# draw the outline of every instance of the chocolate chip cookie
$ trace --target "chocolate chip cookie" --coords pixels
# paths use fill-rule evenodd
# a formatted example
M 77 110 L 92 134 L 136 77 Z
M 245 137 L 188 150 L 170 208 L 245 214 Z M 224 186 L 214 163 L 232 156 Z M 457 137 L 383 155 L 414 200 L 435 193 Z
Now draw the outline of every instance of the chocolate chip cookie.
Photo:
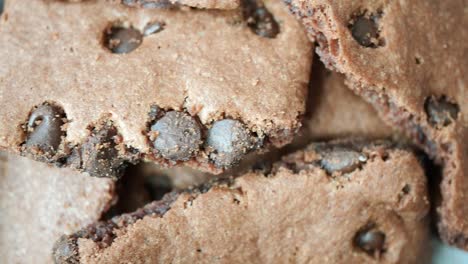
M 468 250 L 468 195 L 468 99 L 467 95 L 468 69 L 468 55 L 466 47 L 468 40 L 468 20 L 466 14 L 466 2 L 462 1 L 374 1 L 300 0 L 286 0 L 291 10 L 307 28 L 310 39 L 318 43 L 317 52 L 327 67 L 345 74 L 349 87 L 373 104 L 387 123 L 402 129 L 438 163 L 443 166 L 443 177 L 440 188 L 442 200 L 437 210 L 440 218 L 438 224 L 440 234 L 446 242 Z
M 0 147 L 61 166 L 70 166 L 100 177 L 117 177 L 126 163 L 142 160 L 150 160 L 162 165 L 184 164 L 211 172 L 218 173 L 240 161 L 246 153 L 272 146 L 280 146 L 290 141 L 300 126 L 300 116 L 305 112 L 305 102 L 312 58 L 312 45 L 308 43 L 305 31 L 280 1 L 256 2 L 248 7 L 229 11 L 204 11 L 180 7 L 168 9 L 128 8 L 119 1 L 83 1 L 77 4 L 64 1 L 33 1 L 6 1 L 4 12 L 0 20 L 0 38 L 1 48 L 0 76 L 1 84 Z
M 327 140 L 352 136 L 370 139 L 383 139 L 397 136 L 399 141 L 406 140 L 400 137 L 398 132 L 387 126 L 378 115 L 376 110 L 367 102 L 347 88 L 344 82 L 344 75 L 327 70 L 318 59 L 314 59 L 313 74 L 311 81 L 308 102 L 306 112 L 301 129 L 291 144 L 284 149 L 270 149 L 267 154 L 260 154 L 252 153 L 245 157 L 239 165 L 232 168 L 219 175 L 219 177 L 230 175 L 239 175 L 253 167 L 259 170 L 269 170 L 271 162 L 279 159 L 282 153 L 295 149 L 301 148 L 312 141 Z M 216 176 L 209 173 L 203 172 L 184 166 L 168 168 L 163 168 L 152 163 L 143 163 L 134 167 L 148 179 L 159 178 L 166 176 L 170 178 L 176 188 L 181 189 L 200 184 Z
M 97 223 L 69 236 L 63 236 L 54 246 L 54 256 L 56 263 L 92 263 L 141 262 L 160 263 L 168 262 L 197 263 L 225 262 L 230 263 L 341 263 L 420 263 L 424 260 L 428 238 L 428 224 L 426 216 L 429 209 L 424 172 L 415 156 L 404 148 L 396 148 L 385 142 L 368 143 L 351 141 L 313 144 L 306 149 L 285 157 L 273 166 L 271 172 L 253 171 L 235 179 L 229 178 L 183 192 L 174 192 L 132 213 L 114 217 L 111 221 Z
M 102 213 L 108 209 L 114 200 L 114 182 L 109 179 L 91 178 L 87 175 L 78 173 L 68 169 L 59 169 L 34 161 L 0 152 L 0 263 L 52 263 L 51 252 L 54 242 L 64 233 L 72 233 L 100 219 Z

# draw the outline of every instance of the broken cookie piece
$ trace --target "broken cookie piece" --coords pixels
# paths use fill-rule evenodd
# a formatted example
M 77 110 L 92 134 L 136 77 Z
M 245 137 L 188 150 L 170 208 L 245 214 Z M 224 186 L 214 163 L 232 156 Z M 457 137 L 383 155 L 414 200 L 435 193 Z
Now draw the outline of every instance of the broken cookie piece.
M 253 262 L 260 263 L 341 263 L 344 259 L 348 263 L 421 263 L 425 258 L 429 228 L 426 216 L 429 209 L 424 172 L 415 156 L 407 150 L 393 147 L 389 143 L 334 142 L 311 145 L 306 149 L 285 157 L 273 166 L 273 170 L 266 175 L 256 170 L 234 179 L 227 179 L 205 185 L 199 189 L 171 193 L 133 213 L 118 216 L 109 221 L 97 223 L 69 236 L 64 236 L 56 243 L 54 255 L 57 263 L 94 263 L 139 262 L 163 263 L 168 261 L 186 263 L 209 263 L 222 261 L 229 263 Z M 340 177 L 332 177 L 316 162 L 326 155 L 322 151 L 337 148 L 346 148 L 365 154 L 369 158 L 361 168 L 350 171 Z M 400 191 L 407 185 L 411 186 L 411 190 L 402 200 Z M 297 171 L 291 170 L 287 164 L 301 169 Z M 66 257 L 61 252 L 68 252 Z
M 403 5 L 398 1 L 344 1 L 322 0 L 285 0 L 291 10 L 299 19 L 307 29 L 310 39 L 318 43 L 317 52 L 327 67 L 345 75 L 348 86 L 356 93 L 372 104 L 387 124 L 404 131 L 413 142 L 424 148 L 427 154 L 437 163 L 443 167 L 443 177 L 440 185 L 441 201 L 437 208 L 439 232 L 443 240 L 468 251 L 468 195 L 468 113 L 467 94 L 468 72 L 466 45 L 468 37 L 465 1 L 451 1 L 439 0 L 431 1 L 419 0 L 409 1 Z
M 51 252 L 54 243 L 63 233 L 70 234 L 100 219 L 102 214 L 109 208 L 114 201 L 114 182 L 109 179 L 90 178 L 87 174 L 78 173 L 70 169 L 59 169 L 22 157 L 0 153 L 0 263 L 52 263 Z
M 0 56 L 6 59 L 0 62 L 2 84 L 0 102 L 4 109 L 0 117 L 0 148 L 26 155 L 32 150 L 21 146 L 37 145 L 33 127 L 23 127 L 29 121 L 32 108 L 50 102 L 61 107 L 60 113 L 66 114 L 67 121 L 60 132 L 61 138 L 53 128 L 59 126 L 55 124 L 39 134 L 53 150 L 54 156 L 45 160 L 51 163 L 79 168 L 87 167 L 93 176 L 107 176 L 122 169 L 114 166 L 131 161 L 148 160 L 164 166 L 185 165 L 218 174 L 240 161 L 247 152 L 258 151 L 273 146 L 279 147 L 291 141 L 301 125 L 300 119 L 305 110 L 305 102 L 312 58 L 312 48 L 302 27 L 279 0 L 264 2 L 260 7 L 268 11 L 268 21 L 258 26 L 258 30 L 252 30 L 253 24 L 243 17 L 241 10 L 208 11 L 187 8 L 161 9 L 130 8 L 119 1 L 86 1 L 79 3 L 68 3 L 64 1 L 35 1 L 20 0 L 4 2 L 8 19 L 0 19 Z M 239 123 L 247 137 L 254 137 L 255 145 L 250 143 L 240 149 L 233 142 L 234 150 L 220 150 L 215 155 L 207 142 L 208 129 L 225 119 L 231 119 Z M 100 152 L 92 154 L 92 147 L 86 150 L 87 157 L 97 157 L 83 164 L 82 150 L 97 132 L 94 128 L 103 122 L 112 123 L 119 139 L 92 146 Z M 272 21 L 281 21 L 273 38 L 264 36 Z M 183 113 L 185 121 L 175 126 L 166 125 L 176 113 Z M 44 160 L 40 151 L 29 155 L 39 160 Z M 158 109 L 158 114 L 154 117 L 153 109 Z M 119 162 L 104 161 L 112 158 Z M 56 149 L 58 142 L 63 148 Z

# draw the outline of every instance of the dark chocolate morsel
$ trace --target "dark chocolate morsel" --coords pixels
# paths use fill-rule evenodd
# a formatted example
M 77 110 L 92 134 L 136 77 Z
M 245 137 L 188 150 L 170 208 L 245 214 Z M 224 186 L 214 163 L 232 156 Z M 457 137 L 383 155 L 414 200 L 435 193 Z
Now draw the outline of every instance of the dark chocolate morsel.
M 145 27 L 143 31 L 143 35 L 145 36 L 149 36 L 149 35 L 157 33 L 163 30 L 165 25 L 165 23 L 163 22 L 151 22 L 153 23 L 148 23 Z
M 122 4 L 132 7 L 140 7 L 150 9 L 158 9 L 156 8 L 162 9 L 166 9 L 172 7 L 173 5 L 170 1 L 166 0 L 122 0 Z
M 377 25 L 376 20 L 373 16 L 368 16 L 362 15 L 353 19 L 350 25 L 351 32 L 354 39 L 361 45 L 365 47 L 370 47 L 375 48 L 378 46 L 379 30 Z
M 385 239 L 386 237 L 384 233 L 375 228 L 375 225 L 371 225 L 361 230 L 355 235 L 354 242 L 357 247 L 362 250 L 368 254 L 372 256 L 379 255 L 384 252 Z
M 453 121 L 457 119 L 458 114 L 459 110 L 459 106 L 457 104 L 449 102 L 445 96 L 438 98 L 438 99 L 432 96 L 427 98 L 424 106 L 427 117 L 431 125 L 436 126 L 442 127 L 450 125 Z
M 104 41 L 104 45 L 113 53 L 120 54 L 132 52 L 134 50 L 139 47 L 142 42 L 143 38 L 142 34 L 138 30 L 131 27 L 127 28 L 119 26 L 113 26 L 105 30 Z
M 350 172 L 356 169 L 360 166 L 361 160 L 364 161 L 365 156 L 353 150 L 343 149 L 332 149 L 334 150 L 329 150 L 322 154 L 322 158 L 320 162 L 321 167 L 328 173 L 331 174 L 335 172 L 339 172 L 346 173 Z
M 243 4 L 244 10 L 244 16 L 246 20 L 248 25 L 254 33 L 262 37 L 269 38 L 275 38 L 280 31 L 279 25 L 272 14 L 266 9 L 266 7 L 260 4 L 255 0 L 245 0 Z
M 62 235 L 55 243 L 52 250 L 53 254 L 54 263 L 59 264 L 78 264 L 79 262 L 79 256 L 78 249 L 76 241 L 73 237 L 67 237 L 66 235 Z
M 27 127 L 28 133 L 25 145 L 28 149 L 36 149 L 42 152 L 54 155 L 60 145 L 64 131 L 62 131 L 62 126 L 64 122 L 65 115 L 62 109 L 56 106 L 45 104 L 36 108 L 31 114 L 27 123 Z
M 154 147 L 164 158 L 175 161 L 186 161 L 196 154 L 202 142 L 201 139 L 201 130 L 196 120 L 187 114 L 180 112 L 172 111 L 167 113 L 153 125 L 151 127 L 151 131 L 157 132 L 156 138 L 153 142 Z
M 225 120 L 216 121 L 210 129 L 209 128 L 207 139 L 207 144 L 214 152 L 210 154 L 210 158 L 214 161 L 216 166 L 221 167 L 228 167 L 233 165 L 239 161 L 244 155 L 254 147 L 254 140 L 247 129 L 243 125 L 242 123 L 236 120 L 228 119 L 223 119 Z
M 92 134 L 85 143 L 81 146 L 81 155 L 82 169 L 87 172 L 92 176 L 97 177 L 101 177 L 118 178 L 120 175 L 125 165 L 123 158 L 119 157 L 119 152 L 114 138 L 117 136 L 117 131 L 115 127 L 107 125 L 97 130 L 95 129 Z

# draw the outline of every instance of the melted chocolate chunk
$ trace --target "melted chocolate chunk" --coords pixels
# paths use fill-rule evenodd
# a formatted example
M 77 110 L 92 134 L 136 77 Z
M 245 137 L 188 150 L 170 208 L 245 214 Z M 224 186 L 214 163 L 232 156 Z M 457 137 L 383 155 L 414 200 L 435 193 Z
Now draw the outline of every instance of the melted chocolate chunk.
M 154 147 L 164 158 L 175 161 L 186 161 L 196 154 L 202 142 L 201 139 L 201 131 L 197 122 L 190 116 L 184 113 L 173 111 L 167 113 L 153 125 L 151 127 L 151 131 L 157 132 L 156 138 L 153 142 Z
M 112 26 L 105 31 L 104 38 L 104 45 L 113 53 L 120 54 L 129 53 L 139 47 L 143 40 L 143 36 L 138 30 L 131 27 L 127 28 L 119 26 Z
M 36 108 L 31 114 L 27 123 L 27 128 L 28 132 L 27 139 L 25 143 L 26 148 L 31 151 L 38 151 L 42 154 L 47 154 L 54 155 L 59 147 L 63 136 L 64 136 L 64 131 L 62 131 L 62 125 L 64 125 L 65 114 L 63 110 L 59 107 L 47 104 L 45 104 Z
M 354 239 L 355 246 L 370 255 L 375 257 L 379 257 L 385 250 L 384 248 L 386 235 L 384 233 L 378 230 L 374 224 L 372 224 L 367 226 L 358 232 Z
M 123 159 L 119 157 L 119 152 L 114 138 L 117 136 L 117 131 L 115 127 L 107 125 L 98 130 L 94 130 L 90 138 L 85 142 L 81 148 L 81 155 L 82 169 L 87 172 L 92 176 L 97 177 L 103 177 L 116 178 L 120 176 L 125 166 L 125 163 Z
M 335 172 L 348 173 L 360 167 L 361 162 L 365 162 L 364 155 L 357 152 L 353 150 L 343 149 L 335 149 L 327 151 L 323 154 L 322 153 L 322 158 L 320 162 L 321 167 L 328 173 L 331 174 Z
M 214 152 L 210 154 L 210 158 L 214 161 L 216 166 L 221 167 L 228 167 L 240 161 L 243 156 L 254 147 L 254 140 L 247 129 L 243 125 L 242 123 L 236 120 L 229 119 L 226 119 L 215 122 L 208 132 L 207 140 L 207 144 Z
M 243 3 L 244 16 L 246 20 L 248 25 L 254 33 L 262 37 L 269 38 L 275 38 L 278 33 L 280 32 L 280 28 L 274 17 L 266 8 L 263 4 L 258 1 L 254 0 L 245 0 Z
M 378 21 L 378 16 L 372 15 L 368 15 L 364 14 L 356 17 L 352 19 L 349 25 L 350 30 L 353 37 L 361 46 L 367 47 L 376 48 L 382 44 L 380 39 L 379 32 L 379 28 L 377 23 Z
M 437 127 L 444 127 L 449 125 L 456 120 L 459 112 L 459 107 L 457 104 L 449 102 L 445 96 L 443 96 L 438 99 L 432 96 L 427 98 L 424 106 L 427 117 L 430 124 Z

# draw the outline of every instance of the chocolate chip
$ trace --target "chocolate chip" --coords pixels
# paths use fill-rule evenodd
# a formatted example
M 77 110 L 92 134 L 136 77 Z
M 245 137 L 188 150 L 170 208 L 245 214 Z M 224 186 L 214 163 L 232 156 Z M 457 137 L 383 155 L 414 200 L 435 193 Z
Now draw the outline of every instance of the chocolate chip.
M 262 37 L 269 38 L 274 38 L 280 32 L 279 25 L 274 18 L 274 17 L 266 8 L 266 7 L 254 0 L 246 0 L 243 2 L 244 12 L 244 16 L 246 20 L 248 25 L 254 33 Z
M 248 130 L 244 127 L 242 123 L 236 120 L 228 119 L 223 119 L 225 120 L 216 121 L 210 129 L 209 128 L 207 139 L 207 145 L 215 151 L 209 155 L 218 167 L 227 167 L 236 163 L 250 150 L 254 147 L 254 141 Z
M 63 110 L 57 106 L 45 104 L 36 108 L 31 114 L 28 121 L 27 126 L 28 133 L 25 145 L 29 150 L 37 150 L 44 153 L 53 155 L 58 149 L 65 131 L 62 131 L 62 125 L 64 125 L 64 120 L 65 116 Z
M 172 7 L 173 5 L 170 1 L 166 0 L 122 0 L 122 4 L 132 7 L 140 7 L 150 9 L 163 9 Z
M 322 153 L 322 158 L 320 162 L 321 167 L 328 173 L 331 174 L 335 172 L 348 173 L 356 169 L 360 166 L 361 162 L 365 162 L 366 160 L 364 155 L 352 150 L 342 149 L 334 149 L 332 150 L 327 150 L 323 155 Z
M 385 238 L 386 238 L 385 234 L 376 228 L 374 224 L 372 224 L 367 226 L 361 230 L 355 235 L 354 242 L 357 248 L 361 249 L 363 251 L 372 256 L 380 256 L 384 252 Z
M 73 237 L 68 237 L 64 235 L 58 239 L 55 243 L 52 250 L 53 254 L 54 262 L 57 264 L 63 264 L 67 263 L 78 264 L 79 262 L 79 255 L 75 238 Z
M 131 27 L 127 28 L 119 26 L 113 26 L 105 30 L 104 39 L 104 44 L 112 53 L 121 54 L 132 52 L 134 50 L 142 44 L 143 36 L 138 30 Z
M 101 128 L 93 130 L 91 135 L 81 148 L 82 169 L 87 172 L 92 176 L 99 177 L 118 178 L 122 172 L 125 165 L 123 159 L 119 157 L 119 153 L 115 139 L 117 135 L 117 131 L 115 127 L 108 125 L 106 125 Z
M 197 122 L 190 116 L 184 113 L 173 111 L 167 113 L 151 127 L 151 131 L 157 132 L 157 136 L 153 142 L 155 148 L 164 158 L 175 161 L 184 161 L 190 159 L 198 150 L 201 143 L 201 131 Z
M 444 127 L 449 125 L 457 119 L 458 114 L 459 110 L 459 106 L 457 104 L 449 102 L 445 96 L 438 98 L 438 99 L 432 96 L 427 98 L 424 106 L 425 107 L 425 111 L 427 115 L 428 120 L 431 125 L 439 127 Z
M 377 22 L 379 18 L 375 15 L 363 14 L 358 16 L 357 16 L 350 21 L 349 27 L 351 31 L 353 37 L 361 46 L 375 48 L 382 44 L 380 38 L 379 34 L 379 30 Z
M 165 23 L 163 22 L 151 22 L 153 23 L 148 23 L 145 27 L 143 31 L 144 36 L 146 36 L 157 33 L 163 30 L 164 29 Z

